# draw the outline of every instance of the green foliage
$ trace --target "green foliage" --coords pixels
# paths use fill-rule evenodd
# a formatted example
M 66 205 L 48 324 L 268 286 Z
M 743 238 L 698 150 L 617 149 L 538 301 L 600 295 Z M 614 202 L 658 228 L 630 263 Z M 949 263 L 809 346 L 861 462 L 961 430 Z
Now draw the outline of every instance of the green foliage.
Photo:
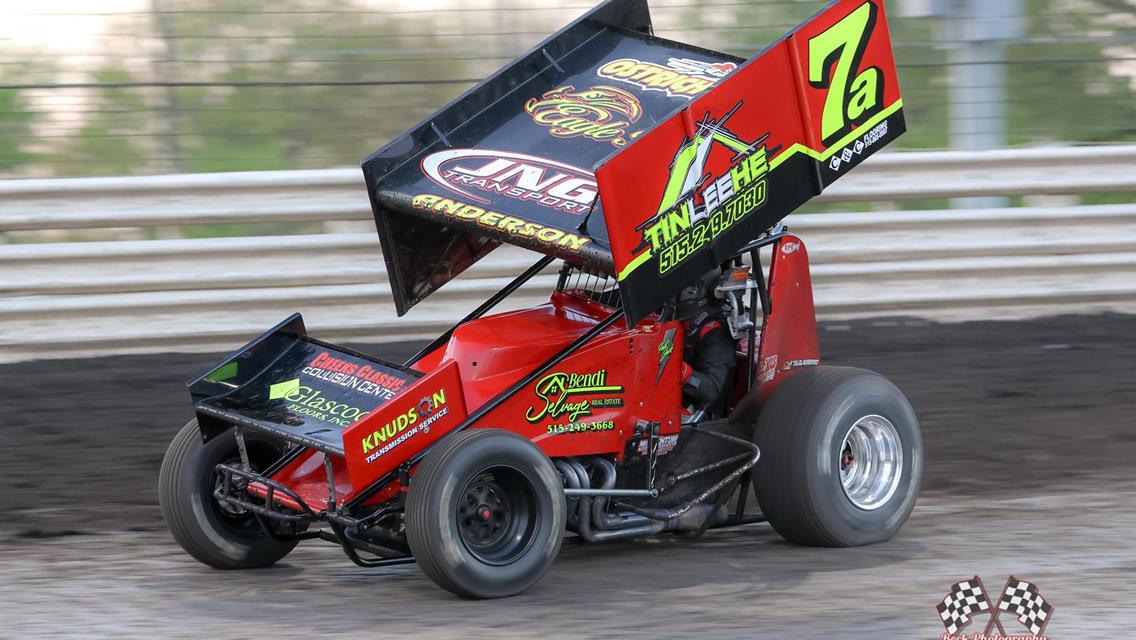
M 363 2 L 340 2 L 326 15 L 297 0 L 273 6 L 250 0 L 159 0 L 153 4 L 158 11 L 124 22 L 110 31 L 148 31 L 167 48 L 141 57 L 124 54 L 92 73 L 89 82 L 112 85 L 84 91 L 78 131 L 54 140 L 45 159 L 58 175 L 98 175 L 288 169 L 357 164 L 361 158 L 462 91 L 466 85 L 341 85 L 369 80 L 396 81 L 480 76 L 491 69 L 469 72 L 461 54 L 447 51 L 455 42 L 430 35 L 437 28 L 427 19 L 401 14 L 396 21 Z M 32 159 L 18 147 L 35 136 L 27 127 L 27 110 L 13 103 L 20 96 L 0 91 L 0 170 L 27 163 Z M 142 66 L 129 60 L 155 58 Z
M 1136 8 L 1123 0 L 1093 0 L 1088 4 L 1071 0 L 1030 0 L 1030 33 L 1034 42 L 1010 44 L 1007 53 L 1009 71 L 1007 109 L 1010 145 L 1057 141 L 1097 143 L 1136 141 L 1136 79 L 1131 74 L 1131 63 L 1121 60 L 1134 54 L 1131 48 L 1114 43 L 1130 42 L 1136 33 Z
M 455 77 L 463 72 L 461 61 L 404 63 L 407 48 L 445 48 L 446 44 L 428 36 L 402 37 L 402 33 L 430 33 L 430 23 L 413 17 L 392 21 L 382 15 L 364 11 L 365 4 L 337 3 L 336 11 L 360 11 L 346 14 L 276 14 L 263 12 L 261 4 L 244 0 L 210 0 L 193 4 L 194 12 L 163 15 L 162 29 L 178 60 L 224 60 L 225 64 L 182 62 L 172 66 L 179 78 L 237 86 L 183 87 L 170 90 L 166 96 L 168 106 L 156 115 L 167 119 L 179 148 L 170 150 L 181 161 L 178 170 L 194 172 L 285 169 L 353 164 L 426 113 L 431 108 L 407 109 L 405 104 L 440 105 L 453 94 L 453 89 L 427 86 L 334 86 L 378 77 L 384 80 Z M 219 29 L 214 13 L 225 12 L 224 28 Z M 275 83 L 310 83 L 314 86 L 269 86 Z M 388 54 L 380 53 L 388 42 L 394 46 Z
M 38 158 L 38 154 L 28 150 L 38 118 L 24 91 L 17 89 L 0 89 L 0 173 L 25 166 L 32 163 Z M 18 84 L 35 72 L 41 71 L 44 65 L 26 64 L 0 65 L 0 83 Z
M 57 166 L 57 173 L 64 175 L 120 175 L 146 172 L 148 160 L 148 126 L 145 100 L 136 90 L 106 87 L 93 92 L 91 108 L 93 115 L 75 135 L 64 138 L 56 148 L 54 156 L 62 161 Z M 131 82 L 134 76 L 119 68 L 106 68 L 96 72 L 92 78 L 94 82 L 105 84 Z
M 21 166 L 34 160 L 35 155 L 26 151 L 23 146 L 30 137 L 30 132 L 35 119 L 20 91 L 0 88 L 0 172 L 7 171 Z
M 389 9 L 368 1 L 281 0 L 270 5 L 257 0 L 153 0 L 156 12 L 136 14 L 111 27 L 110 32 L 133 33 L 164 46 L 138 54 L 120 40 L 107 40 L 110 63 L 86 79 L 98 83 L 147 83 L 141 87 L 106 87 L 84 91 L 65 135 L 44 133 L 51 114 L 36 114 L 25 92 L 0 89 L 0 172 L 47 168 L 59 175 L 84 175 L 284 169 L 350 165 L 466 88 L 466 84 L 331 85 L 369 80 L 410 81 L 482 77 L 507 60 L 495 55 L 523 47 L 510 36 L 453 38 L 438 34 L 511 30 L 488 13 L 384 13 Z M 1017 145 L 1045 142 L 1111 142 L 1136 140 L 1136 107 L 1132 63 L 1115 60 L 1134 57 L 1135 18 L 1131 0 L 1026 0 L 1029 39 L 1008 46 L 1008 142 Z M 937 20 L 899 18 L 898 3 L 889 2 L 890 19 L 909 129 L 898 145 L 907 149 L 949 148 L 950 50 L 938 41 L 941 26 Z M 748 57 L 818 9 L 821 0 L 759 0 L 752 2 L 688 0 L 677 5 L 659 2 L 654 11 L 663 35 Z M 565 17 L 542 10 L 526 17 L 525 31 L 553 30 Z M 155 86 L 164 81 L 203 83 L 209 86 Z M 317 83 L 310 86 L 276 86 L 272 83 Z

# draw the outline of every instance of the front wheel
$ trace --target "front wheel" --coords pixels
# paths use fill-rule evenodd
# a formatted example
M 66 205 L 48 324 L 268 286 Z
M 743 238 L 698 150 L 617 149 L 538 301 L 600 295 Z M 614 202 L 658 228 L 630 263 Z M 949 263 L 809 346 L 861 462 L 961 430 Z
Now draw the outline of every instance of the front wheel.
M 439 586 L 465 598 L 496 598 L 520 594 L 542 578 L 560 550 L 565 524 L 566 503 L 561 480 L 549 458 L 527 439 L 503 430 L 479 429 L 449 435 L 424 460 L 412 477 L 405 507 L 407 540 L 420 569 Z
M 184 426 L 173 439 L 163 459 L 159 477 L 159 500 L 163 516 L 172 535 L 187 553 L 204 564 L 220 569 L 244 569 L 270 566 L 288 554 L 298 543 L 294 540 L 279 540 L 268 536 L 253 514 L 219 501 L 212 495 L 219 482 L 219 475 L 215 469 L 217 464 L 238 462 L 240 458 L 235 438 L 226 433 L 203 443 L 197 421 L 193 420 Z M 246 446 L 253 469 L 261 472 L 281 457 L 284 452 L 279 445 L 256 436 L 247 436 Z
M 755 492 L 763 512 L 777 532 L 791 542 L 813 546 L 846 547 L 882 542 L 894 536 L 914 508 L 922 476 L 922 446 L 917 417 L 903 394 L 885 378 L 871 371 L 842 367 L 812 367 L 793 376 L 774 391 L 759 417 L 755 438 L 763 454 L 753 473 Z

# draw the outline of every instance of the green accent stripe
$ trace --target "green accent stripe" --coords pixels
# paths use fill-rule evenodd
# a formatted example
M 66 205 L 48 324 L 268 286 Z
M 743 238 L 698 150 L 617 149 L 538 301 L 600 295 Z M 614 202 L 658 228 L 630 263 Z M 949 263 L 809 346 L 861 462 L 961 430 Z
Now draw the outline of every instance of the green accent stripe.
M 819 152 L 800 143 L 795 143 L 768 163 L 770 172 L 798 153 L 802 153 L 822 163 L 826 161 L 865 132 L 900 110 L 903 106 L 902 98 L 897 101 L 874 116 L 822 152 Z M 651 258 L 652 253 L 649 247 L 643 254 L 637 256 L 620 271 L 617 280 L 622 281 Z
M 650 247 L 648 247 L 646 251 L 633 259 L 620 273 L 618 276 L 618 280 L 622 281 L 633 271 L 651 258 L 652 254 Z
M 220 367 L 208 375 L 205 379 L 212 382 L 220 382 L 228 380 L 235 377 L 238 373 L 238 361 L 232 361 Z
M 795 143 L 789 148 L 770 162 L 770 170 L 774 169 L 797 153 L 803 153 L 816 160 L 823 163 L 863 134 L 865 130 L 869 130 L 901 109 L 904 102 L 900 99 L 868 120 L 862 125 L 851 132 L 829 147 L 823 152 L 818 152 L 800 143 Z

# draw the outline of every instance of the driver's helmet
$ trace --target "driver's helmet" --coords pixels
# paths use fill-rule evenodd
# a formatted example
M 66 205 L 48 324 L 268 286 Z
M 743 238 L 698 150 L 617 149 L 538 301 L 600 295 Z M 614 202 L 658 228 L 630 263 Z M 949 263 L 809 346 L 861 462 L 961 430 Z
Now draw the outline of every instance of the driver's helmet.
M 706 311 L 711 310 L 714 299 L 714 290 L 722 274 L 721 269 L 716 267 L 706 273 L 694 283 L 682 289 L 679 293 L 676 308 L 676 318 L 682 320 L 691 319 Z

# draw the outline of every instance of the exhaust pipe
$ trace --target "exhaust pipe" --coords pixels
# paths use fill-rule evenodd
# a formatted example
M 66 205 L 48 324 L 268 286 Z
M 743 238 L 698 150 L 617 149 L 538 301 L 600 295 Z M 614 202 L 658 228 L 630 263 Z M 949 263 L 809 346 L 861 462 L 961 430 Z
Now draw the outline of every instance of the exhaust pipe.
M 607 515 L 606 510 L 606 498 L 590 496 L 581 496 L 576 510 L 575 520 L 576 532 L 589 543 L 646 536 L 673 530 L 698 531 L 712 515 L 714 505 L 700 504 L 688 509 L 677 517 L 666 520 L 654 520 L 638 515 Z M 554 461 L 570 488 L 591 488 L 591 481 L 585 468 L 577 459 L 570 459 Z M 599 458 L 590 460 L 604 475 L 600 489 L 612 489 L 616 482 L 616 470 L 612 462 Z
M 608 498 L 594 498 L 592 509 L 592 524 L 596 529 L 605 530 L 623 529 L 634 526 L 641 526 L 649 523 L 650 519 L 640 515 L 631 514 L 611 515 L 607 513 Z M 597 457 L 592 459 L 592 463 L 603 471 L 604 477 L 601 489 L 613 489 L 617 481 L 615 465 L 611 461 Z
M 568 487 L 577 489 L 581 488 L 578 477 L 574 470 L 563 460 L 557 459 L 552 462 L 563 478 Z M 578 519 L 576 514 L 576 510 L 569 508 L 567 515 L 567 529 L 574 531 L 578 531 Z

